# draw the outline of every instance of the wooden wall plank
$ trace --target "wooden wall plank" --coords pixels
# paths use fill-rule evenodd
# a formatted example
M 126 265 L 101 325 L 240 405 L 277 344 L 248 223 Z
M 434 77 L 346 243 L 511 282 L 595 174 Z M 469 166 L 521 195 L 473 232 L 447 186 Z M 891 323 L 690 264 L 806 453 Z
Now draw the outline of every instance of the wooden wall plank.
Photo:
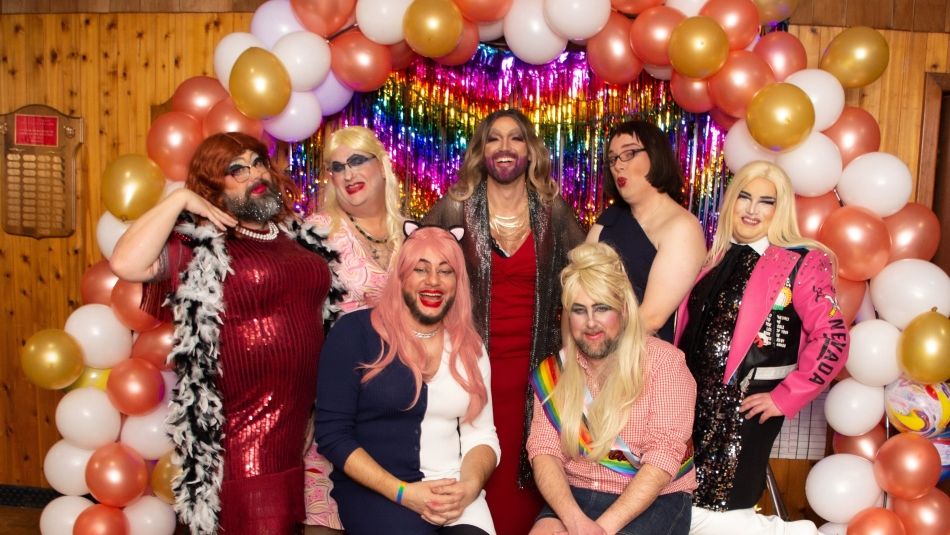
M 901 30 L 912 31 L 914 28 L 915 8 L 915 4 L 919 4 L 922 0 L 893 0 L 894 4 L 893 12 L 892 29 Z
M 847 14 L 846 11 L 847 2 L 832 2 L 819 0 L 814 3 L 813 18 L 809 21 L 803 21 L 803 23 L 810 24 L 832 26 L 845 26 Z
M 869 26 L 875 28 L 892 28 L 893 1 L 889 0 L 862 0 L 846 2 L 846 20 L 844 26 Z

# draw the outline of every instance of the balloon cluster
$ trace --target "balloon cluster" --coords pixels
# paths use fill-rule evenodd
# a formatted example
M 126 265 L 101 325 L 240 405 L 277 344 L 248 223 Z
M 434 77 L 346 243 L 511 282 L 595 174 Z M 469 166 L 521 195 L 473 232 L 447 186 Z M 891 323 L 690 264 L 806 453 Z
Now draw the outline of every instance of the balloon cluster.
M 43 535 L 92 533 L 163 535 L 173 534 L 176 524 L 170 483 L 178 471 L 171 458 L 173 446 L 165 428 L 169 398 L 177 377 L 165 364 L 172 345 L 173 328 L 138 308 L 142 298 L 142 284 L 118 280 L 104 260 L 87 269 L 81 280 L 81 293 L 84 304 L 69 315 L 63 329 L 45 329 L 32 335 L 21 350 L 21 368 L 32 383 L 43 388 L 69 390 L 56 407 L 55 422 L 62 439 L 51 447 L 44 460 L 44 474 L 51 487 L 64 495 L 50 502 L 41 515 L 40 528 Z M 82 496 L 91 494 L 98 504 Z

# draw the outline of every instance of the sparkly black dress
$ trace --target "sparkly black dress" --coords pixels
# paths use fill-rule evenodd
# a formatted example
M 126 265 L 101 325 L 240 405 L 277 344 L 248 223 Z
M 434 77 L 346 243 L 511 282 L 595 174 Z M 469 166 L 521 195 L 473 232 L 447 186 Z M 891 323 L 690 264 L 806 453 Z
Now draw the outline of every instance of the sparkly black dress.
M 773 332 L 781 344 L 756 344 L 731 381 L 722 384 L 734 331 L 745 288 L 761 255 L 747 245 L 733 244 L 724 257 L 693 289 L 688 300 L 689 321 L 680 344 L 686 356 L 687 364 L 697 383 L 697 395 L 693 436 L 698 487 L 693 498 L 694 505 L 717 511 L 750 508 L 756 504 L 764 491 L 766 467 L 771 446 L 781 429 L 785 417 L 772 417 L 761 425 L 756 417 L 748 421 L 738 410 L 744 396 L 771 391 L 781 380 L 758 381 L 754 379 L 744 386 L 742 380 L 755 365 L 777 366 L 796 362 L 801 324 L 790 303 L 777 313 L 771 313 L 764 323 L 760 336 L 767 341 Z

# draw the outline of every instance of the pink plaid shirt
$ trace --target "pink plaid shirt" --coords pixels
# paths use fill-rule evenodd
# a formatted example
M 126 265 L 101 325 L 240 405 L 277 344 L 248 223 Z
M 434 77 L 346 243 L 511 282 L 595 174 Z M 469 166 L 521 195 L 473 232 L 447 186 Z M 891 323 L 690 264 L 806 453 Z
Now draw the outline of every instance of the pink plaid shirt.
M 696 390 L 695 382 L 686 365 L 683 353 L 670 344 L 653 337 L 648 337 L 646 347 L 648 370 L 643 391 L 631 408 L 627 424 L 621 432 L 621 437 L 633 453 L 639 457 L 642 464 L 650 464 L 663 470 L 675 478 L 687 448 L 687 441 L 691 438 Z M 631 479 L 584 457 L 570 458 L 561 450 L 560 437 L 548 419 L 535 395 L 533 417 L 527 445 L 529 459 L 545 454 L 559 458 L 563 463 L 569 484 L 573 486 L 618 495 L 622 493 Z M 667 484 L 659 493 L 690 492 L 696 488 L 695 470 L 691 469 L 686 475 Z M 595 398 L 600 391 L 593 380 L 585 357 L 577 356 L 578 361 L 585 372 L 588 389 Z

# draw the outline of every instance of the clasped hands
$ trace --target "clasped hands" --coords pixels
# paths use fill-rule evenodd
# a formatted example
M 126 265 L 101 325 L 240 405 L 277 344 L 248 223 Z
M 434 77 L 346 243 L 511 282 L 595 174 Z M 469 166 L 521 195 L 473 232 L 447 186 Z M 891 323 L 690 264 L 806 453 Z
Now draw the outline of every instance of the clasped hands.
M 468 505 L 473 502 L 482 489 L 473 483 L 451 479 L 439 479 L 417 482 L 408 484 L 403 496 L 402 505 L 420 514 L 423 519 L 432 524 L 441 526 L 457 520 Z

